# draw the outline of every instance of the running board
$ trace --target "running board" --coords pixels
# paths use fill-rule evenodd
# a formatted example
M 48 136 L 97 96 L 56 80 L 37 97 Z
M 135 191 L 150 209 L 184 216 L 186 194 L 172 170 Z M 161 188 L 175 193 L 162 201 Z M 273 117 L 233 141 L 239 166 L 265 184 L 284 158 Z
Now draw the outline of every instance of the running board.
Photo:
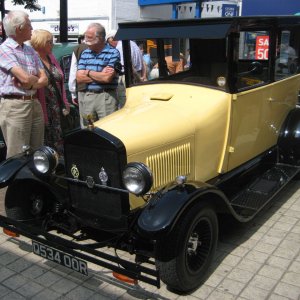
M 250 219 L 256 215 L 288 182 L 300 171 L 300 167 L 278 163 L 258 177 L 243 190 L 239 194 L 232 198 L 230 202 L 232 207 L 237 214 L 241 219 L 245 221 Z

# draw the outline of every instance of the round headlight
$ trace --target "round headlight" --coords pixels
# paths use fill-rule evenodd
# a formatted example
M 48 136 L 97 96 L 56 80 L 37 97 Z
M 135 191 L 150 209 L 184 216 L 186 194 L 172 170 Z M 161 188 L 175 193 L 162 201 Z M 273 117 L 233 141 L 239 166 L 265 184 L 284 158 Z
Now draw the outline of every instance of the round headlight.
M 58 163 L 58 155 L 56 151 L 49 147 L 45 146 L 34 152 L 33 157 L 33 161 L 35 169 L 40 173 L 44 174 L 48 174 L 53 171 L 56 167 Z
M 138 196 L 143 195 L 149 191 L 152 185 L 153 181 L 152 173 L 150 169 L 145 165 L 142 163 L 133 162 L 128 164 L 123 172 L 123 183 L 127 190 L 132 193 Z

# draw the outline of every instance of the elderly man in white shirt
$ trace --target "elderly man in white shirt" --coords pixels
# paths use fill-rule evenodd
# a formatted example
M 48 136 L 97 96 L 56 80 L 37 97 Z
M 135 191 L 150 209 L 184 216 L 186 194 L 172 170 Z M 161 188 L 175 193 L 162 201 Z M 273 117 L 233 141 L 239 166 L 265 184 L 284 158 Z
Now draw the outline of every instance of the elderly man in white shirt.
M 134 41 L 130 41 L 131 53 L 131 59 L 135 74 L 135 77 L 137 81 L 144 81 L 146 78 L 146 70 L 142 54 L 138 46 Z M 124 72 L 124 63 L 123 52 L 122 41 L 120 41 L 114 40 L 115 34 L 116 34 L 116 30 L 111 30 L 106 36 L 106 41 L 113 47 L 117 49 L 120 53 L 121 60 L 120 61 L 122 65 L 122 72 Z M 119 76 L 118 92 L 119 108 L 123 107 L 126 101 L 126 97 L 125 80 L 124 75 Z
M 78 100 L 81 96 L 80 94 L 85 85 L 78 86 L 77 83 L 76 78 L 77 68 L 77 64 L 81 54 L 84 50 L 88 48 L 84 41 L 79 38 L 78 39 L 79 44 L 75 47 L 75 48 L 72 54 L 70 69 L 69 76 L 68 85 L 71 96 L 72 102 L 74 105 L 78 106 Z

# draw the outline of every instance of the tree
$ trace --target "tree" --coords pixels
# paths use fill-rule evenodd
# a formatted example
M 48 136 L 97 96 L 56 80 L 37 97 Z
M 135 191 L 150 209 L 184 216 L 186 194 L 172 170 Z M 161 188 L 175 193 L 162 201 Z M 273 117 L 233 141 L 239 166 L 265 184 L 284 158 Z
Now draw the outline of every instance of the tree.
M 26 9 L 28 9 L 31 11 L 36 11 L 41 9 L 39 3 L 38 5 L 37 0 L 12 0 L 12 3 L 15 5 L 24 5 L 25 10 Z M 0 0 L 0 4 L 1 10 L 2 20 L 4 16 L 6 11 L 5 8 L 5 0 Z
M 63 42 L 67 42 L 68 40 L 68 27 L 67 23 L 68 17 L 68 1 L 66 0 L 60 0 L 60 41 Z M 13 5 L 24 5 L 24 9 L 28 9 L 31 11 L 36 11 L 41 9 L 40 5 L 37 2 L 37 0 L 12 0 Z M 2 18 L 2 20 L 4 16 L 6 11 L 5 8 L 5 0 L 0 0 L 0 6 Z M 3 37 L 5 37 L 4 31 L 3 33 Z
M 29 9 L 31 11 L 36 11 L 41 9 L 40 6 L 39 4 L 38 6 L 37 0 L 12 0 L 12 3 L 15 5 L 24 5 L 25 10 L 26 9 Z M 1 0 L 3 1 L 5 0 Z

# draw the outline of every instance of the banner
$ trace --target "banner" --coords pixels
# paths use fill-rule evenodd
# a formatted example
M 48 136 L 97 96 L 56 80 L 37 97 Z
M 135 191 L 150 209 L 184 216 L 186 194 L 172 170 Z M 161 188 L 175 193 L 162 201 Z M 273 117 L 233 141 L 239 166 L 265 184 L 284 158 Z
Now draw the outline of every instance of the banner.
M 69 23 L 68 26 L 68 34 L 79 34 L 79 24 L 77 23 Z M 56 35 L 59 34 L 60 30 L 59 23 L 50 23 L 50 30 L 49 30 L 51 33 Z
M 154 5 L 171 4 L 176 4 L 190 2 L 197 2 L 199 1 L 185 0 L 153 0 L 138 0 L 138 5 L 143 6 L 150 5 Z
M 257 36 L 256 39 L 256 46 L 255 55 L 255 59 L 260 60 L 266 60 L 268 59 L 269 43 L 269 36 Z
M 237 5 L 229 4 L 223 4 L 222 7 L 222 17 L 232 17 L 237 16 Z

